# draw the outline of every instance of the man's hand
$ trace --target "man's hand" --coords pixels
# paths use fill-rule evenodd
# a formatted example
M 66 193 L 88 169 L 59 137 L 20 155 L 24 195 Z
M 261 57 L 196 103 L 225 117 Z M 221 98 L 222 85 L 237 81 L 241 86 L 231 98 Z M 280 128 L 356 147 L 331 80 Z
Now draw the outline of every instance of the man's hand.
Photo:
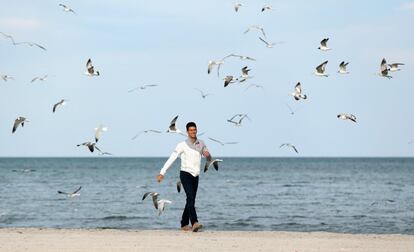
M 164 176 L 160 174 L 159 174 L 156 179 L 157 179 L 157 182 L 160 183 L 164 178 Z
M 203 154 L 205 158 L 209 161 L 211 161 L 212 158 L 210 153 L 208 151 L 204 151 Z

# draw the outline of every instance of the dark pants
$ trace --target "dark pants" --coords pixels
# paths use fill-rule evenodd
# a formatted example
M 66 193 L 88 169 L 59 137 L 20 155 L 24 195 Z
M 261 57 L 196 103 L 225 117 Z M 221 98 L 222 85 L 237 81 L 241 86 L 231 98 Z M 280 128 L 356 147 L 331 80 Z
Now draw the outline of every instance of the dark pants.
M 187 197 L 186 200 L 186 204 L 182 215 L 181 226 L 182 227 L 188 225 L 189 225 L 189 221 L 190 219 L 192 225 L 197 222 L 198 222 L 197 216 L 195 208 L 195 200 L 198 187 L 198 185 L 199 177 L 193 177 L 190 173 L 182 171 L 180 171 L 180 179 Z

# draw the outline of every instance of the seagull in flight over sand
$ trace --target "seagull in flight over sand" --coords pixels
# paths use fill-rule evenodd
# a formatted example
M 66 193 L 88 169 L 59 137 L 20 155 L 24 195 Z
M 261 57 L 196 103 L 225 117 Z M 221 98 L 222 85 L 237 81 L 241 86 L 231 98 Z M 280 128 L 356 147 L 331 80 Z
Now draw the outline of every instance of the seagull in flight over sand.
M 32 83 L 38 80 L 41 81 L 45 81 L 47 79 L 48 75 L 43 75 L 45 76 L 38 76 L 32 79 L 31 82 Z
M 202 98 L 204 99 L 208 96 L 213 94 L 210 93 L 204 93 L 202 90 L 195 88 L 195 90 L 199 91 Z
M 159 85 L 153 84 L 147 84 L 145 85 L 139 86 L 132 89 L 128 90 L 128 94 L 129 93 L 139 90 L 143 90 L 149 87 L 155 87 Z
M 87 71 L 85 73 L 86 75 L 91 76 L 98 76 L 100 75 L 99 71 L 95 71 L 94 66 L 93 67 L 92 62 L 90 58 L 89 58 L 86 64 Z
M 302 93 L 301 83 L 299 82 L 298 82 L 295 87 L 295 89 L 293 93 L 291 94 L 294 98 L 295 100 L 306 99 L 307 99 L 307 95 L 303 94 Z
M 159 213 L 159 215 L 163 212 L 165 208 L 165 204 L 171 204 L 172 202 L 168 200 L 163 199 L 159 200 L 158 199 L 159 194 L 155 192 L 146 192 L 143 197 L 142 200 L 144 200 L 147 196 L 151 196 L 152 198 L 155 209 L 157 209 Z
M 297 153 L 299 153 L 296 147 L 293 145 L 289 143 L 285 143 L 279 146 L 281 147 L 278 148 L 281 148 L 285 146 L 291 148 Z
M 389 74 L 389 70 L 391 69 L 387 68 L 387 63 L 385 59 L 386 58 L 383 58 L 380 65 L 380 71 L 379 75 L 382 77 L 384 77 L 390 79 L 393 77 L 389 75 L 387 74 Z
M 327 51 L 332 49 L 327 46 L 327 41 L 328 43 L 329 38 L 325 38 L 320 42 L 320 46 L 317 48 L 322 51 Z
M 72 12 L 73 14 L 77 14 L 76 13 L 73 9 L 68 6 L 63 4 L 59 4 L 59 7 L 60 5 L 63 9 L 63 11 L 68 12 Z
M 0 76 L 3 80 L 3 81 L 7 82 L 9 80 L 14 80 L 14 77 L 13 77 L 9 75 L 2 75 Z
M 264 12 L 266 10 L 273 10 L 271 5 L 264 5 L 261 10 L 261 12 Z
M 356 122 L 356 117 L 353 115 L 351 114 L 341 113 L 337 115 L 337 118 L 344 120 L 350 120 L 356 123 L 357 121 Z
M 349 71 L 347 71 L 347 65 L 350 63 L 348 62 L 342 61 L 339 66 L 339 68 L 338 73 L 343 74 L 349 74 Z
M 227 145 L 233 144 L 237 144 L 239 142 L 223 142 L 219 140 L 208 137 L 210 140 L 218 143 L 222 145 L 222 146 Z
M 254 29 L 261 32 L 263 35 L 265 39 L 266 37 L 266 35 L 264 29 L 262 27 L 254 25 L 255 26 L 250 26 L 245 32 L 244 30 L 244 34 L 245 34 Z
M 95 142 L 97 143 L 101 137 L 102 133 L 107 131 L 109 129 L 106 126 L 100 125 L 98 127 L 94 128 L 95 132 Z
M 211 60 L 208 62 L 208 66 L 207 73 L 210 74 L 212 72 L 214 67 L 217 66 L 217 76 L 219 76 L 220 67 L 223 63 L 224 65 L 224 60 L 214 61 L 216 60 Z
M 240 7 L 244 6 L 240 3 L 236 3 L 235 2 L 234 7 L 235 12 L 238 12 L 240 8 Z
M 81 186 L 73 192 L 70 193 L 61 191 L 56 191 L 60 194 L 64 194 L 68 196 L 66 197 L 70 197 L 72 198 L 78 196 L 80 196 L 80 191 L 82 187 Z
M 147 129 L 149 130 L 145 130 L 138 132 L 133 138 L 132 136 L 131 140 L 134 140 L 143 133 L 147 134 L 148 133 L 162 133 L 161 131 L 152 129 Z
M 208 168 L 209 169 L 212 165 L 217 172 L 219 168 L 218 164 L 224 160 L 219 159 L 215 159 L 210 161 L 209 161 L 205 163 L 204 170 L 204 172 L 207 172 Z
M 248 117 L 248 115 L 246 114 L 237 114 L 235 115 L 231 118 L 227 120 L 227 122 L 232 123 L 236 126 L 241 126 L 242 121 L 246 118 L 250 121 L 252 120 Z M 239 119 L 238 121 L 234 121 L 234 120 L 237 116 Z
M 65 105 L 67 100 L 63 99 L 60 100 L 60 101 L 55 104 L 54 105 L 52 110 L 54 114 L 55 113 L 57 108 L 61 106 Z
M 324 62 L 318 66 L 316 67 L 316 71 L 313 73 L 317 76 L 321 76 L 328 77 L 328 74 L 325 73 L 327 63 L 329 62 L 327 61 Z
M 393 64 L 388 64 L 389 68 L 390 66 L 389 70 L 390 72 L 394 72 L 402 70 L 398 67 L 406 64 L 402 63 L 391 63 Z
M 20 124 L 22 128 L 23 126 L 24 128 L 24 124 L 27 122 L 29 122 L 29 120 L 27 118 L 20 116 L 16 118 L 13 126 L 12 133 L 16 133 L 15 132 L 17 129 Z
M 178 118 L 178 114 L 177 116 L 173 118 L 173 119 L 170 123 L 170 125 L 167 131 L 167 133 L 176 133 L 181 134 L 182 132 L 181 130 L 176 127 L 176 122 Z

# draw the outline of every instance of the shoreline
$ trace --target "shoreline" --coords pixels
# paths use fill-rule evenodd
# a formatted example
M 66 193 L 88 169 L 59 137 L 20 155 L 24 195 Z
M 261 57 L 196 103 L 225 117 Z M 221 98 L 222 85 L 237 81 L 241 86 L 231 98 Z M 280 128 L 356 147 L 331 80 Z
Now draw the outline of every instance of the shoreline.
M 174 230 L 142 230 L 128 229 L 124 230 L 114 229 L 80 229 L 36 228 L 0 228 L 0 251 L 105 251 L 145 251 L 149 250 L 156 251 L 276 251 L 319 251 L 323 252 L 342 251 L 366 251 L 370 252 L 393 251 L 414 251 L 414 235 L 394 234 L 350 234 L 319 232 L 258 231 L 205 231 L 197 233 Z

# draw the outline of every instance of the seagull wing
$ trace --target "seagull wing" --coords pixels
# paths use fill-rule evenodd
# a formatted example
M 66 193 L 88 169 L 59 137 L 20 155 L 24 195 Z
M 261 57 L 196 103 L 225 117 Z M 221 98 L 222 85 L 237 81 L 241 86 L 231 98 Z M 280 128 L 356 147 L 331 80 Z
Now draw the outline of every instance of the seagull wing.
M 220 141 L 212 138 L 208 137 L 210 140 L 218 143 L 222 144 L 224 143 Z
M 298 82 L 295 87 L 295 91 L 299 94 L 301 94 L 302 91 L 301 84 L 302 83 Z
M 86 67 L 89 74 L 93 74 L 94 72 L 94 67 L 93 67 L 91 59 L 88 59 L 87 64 L 86 62 Z
M 79 188 L 75 190 L 72 194 L 78 193 L 81 189 L 83 187 L 80 186 Z

